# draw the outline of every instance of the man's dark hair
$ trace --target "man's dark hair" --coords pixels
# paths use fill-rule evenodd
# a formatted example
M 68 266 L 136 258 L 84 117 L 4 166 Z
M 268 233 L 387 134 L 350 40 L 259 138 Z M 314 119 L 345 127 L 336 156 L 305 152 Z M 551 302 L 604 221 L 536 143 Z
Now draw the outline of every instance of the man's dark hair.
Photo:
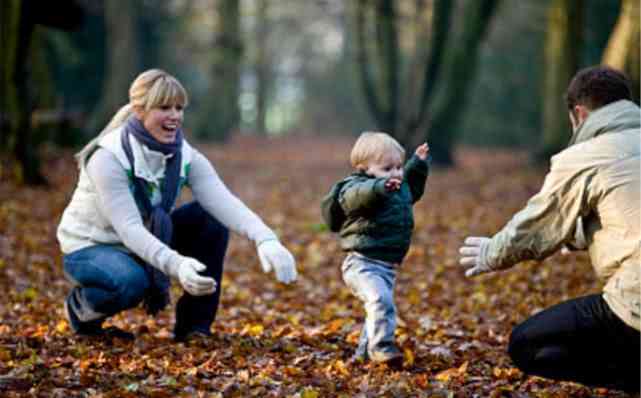
M 568 110 L 573 111 L 574 105 L 581 105 L 585 106 L 590 110 L 594 110 L 616 101 L 623 99 L 632 100 L 631 85 L 629 80 L 622 72 L 606 66 L 594 66 L 580 70 L 572 79 L 566 93 L 565 98 Z

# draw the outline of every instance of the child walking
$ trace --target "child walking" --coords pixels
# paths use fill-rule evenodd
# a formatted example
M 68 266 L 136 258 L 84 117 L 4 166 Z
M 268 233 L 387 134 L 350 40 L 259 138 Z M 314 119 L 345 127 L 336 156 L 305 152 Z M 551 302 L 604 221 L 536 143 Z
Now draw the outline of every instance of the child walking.
M 414 224 L 412 206 L 423 195 L 429 170 L 428 147 L 427 143 L 420 145 L 404 167 L 405 151 L 397 141 L 386 133 L 378 132 L 363 132 L 357 140 L 352 150 L 350 159 L 355 172 L 334 185 L 322 202 L 322 212 L 324 220 L 333 232 L 339 232 L 342 249 L 348 253 L 342 265 L 343 279 L 357 298 L 363 302 L 366 313 L 366 317 L 354 359 L 361 360 L 369 359 L 376 362 L 398 365 L 402 362 L 402 354 L 395 344 L 396 311 L 393 292 L 397 271 L 409 248 Z

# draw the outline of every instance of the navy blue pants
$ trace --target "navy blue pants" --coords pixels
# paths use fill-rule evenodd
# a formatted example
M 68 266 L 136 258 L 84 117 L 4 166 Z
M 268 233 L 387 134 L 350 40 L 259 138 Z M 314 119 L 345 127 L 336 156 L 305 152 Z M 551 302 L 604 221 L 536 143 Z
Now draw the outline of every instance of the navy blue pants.
M 71 326 L 76 330 L 89 326 L 96 328 L 107 318 L 127 309 L 137 306 L 143 299 L 145 290 L 149 285 L 148 276 L 136 257 L 116 247 L 109 245 L 96 245 L 64 255 L 64 266 L 65 274 L 75 285 L 67 299 L 79 323 Z M 208 268 L 200 274 L 215 278 L 218 289 L 211 295 L 193 296 L 186 292 L 179 298 L 176 308 L 175 335 L 179 337 L 196 330 L 208 334 L 216 315 L 219 302 L 224 258 L 229 238 L 229 232 L 223 225 L 212 217 L 195 201 L 177 209 L 171 214 L 173 225 L 173 238 L 171 247 L 182 255 L 195 258 Z
M 633 392 L 640 391 L 640 332 L 629 326 L 613 313 L 600 294 L 596 294 L 570 300 L 551 307 L 537 314 L 515 327 L 511 335 L 508 351 L 513 361 L 524 373 L 556 380 L 574 381 L 588 386 L 612 388 Z

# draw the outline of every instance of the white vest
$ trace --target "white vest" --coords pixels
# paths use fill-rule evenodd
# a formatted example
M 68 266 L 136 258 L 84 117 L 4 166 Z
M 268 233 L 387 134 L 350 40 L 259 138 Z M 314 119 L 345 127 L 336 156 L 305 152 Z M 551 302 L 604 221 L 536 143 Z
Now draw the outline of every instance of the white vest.
M 62 252 L 66 254 L 97 244 L 109 244 L 114 245 L 121 244 L 121 240 L 101 208 L 97 192 L 84 167 L 81 167 L 78 183 L 71 200 L 64 212 L 57 231 L 57 236 Z M 157 170 L 152 170 L 145 159 L 145 153 L 150 153 L 157 157 L 162 155 L 151 152 L 148 148 L 144 147 L 135 138 L 129 136 L 134 162 L 135 176 L 150 182 L 151 192 L 150 200 L 154 205 L 160 202 L 160 181 L 165 175 L 164 165 Z M 106 149 L 114 155 L 122 166 L 127 175 L 130 182 L 130 191 L 133 187 L 133 178 L 130 164 L 121 144 L 121 136 L 124 127 L 119 127 L 99 140 L 98 147 Z M 180 172 L 179 192 L 187 184 L 192 155 L 192 147 L 183 139 L 182 152 L 182 162 Z

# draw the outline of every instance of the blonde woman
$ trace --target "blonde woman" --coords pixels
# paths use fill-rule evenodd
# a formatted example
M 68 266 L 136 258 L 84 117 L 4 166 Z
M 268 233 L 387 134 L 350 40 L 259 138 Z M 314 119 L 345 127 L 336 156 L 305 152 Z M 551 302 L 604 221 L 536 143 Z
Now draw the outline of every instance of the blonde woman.
M 175 341 L 183 341 L 197 335 L 208 336 L 218 307 L 223 262 L 230 230 L 255 241 L 261 265 L 266 273 L 274 269 L 278 281 L 292 283 L 297 276 L 294 258 L 262 220 L 227 189 L 208 160 L 185 140 L 181 131 L 184 109 L 188 102 L 187 92 L 177 79 L 161 70 L 153 69 L 140 74 L 133 82 L 129 91 L 129 103 L 119 110 L 105 129 L 77 154 L 80 172 L 79 180 L 71 201 L 62 216 L 57 235 L 64 257 L 64 274 L 75 285 L 65 301 L 65 311 L 72 329 L 78 335 L 134 339 L 133 334 L 117 328 L 102 328 L 105 319 L 142 302 L 148 313 L 155 315 L 169 303 L 169 277 L 177 279 L 185 291 L 177 302 L 174 335 Z M 175 201 L 184 186 L 190 187 L 195 201 L 174 210 Z

